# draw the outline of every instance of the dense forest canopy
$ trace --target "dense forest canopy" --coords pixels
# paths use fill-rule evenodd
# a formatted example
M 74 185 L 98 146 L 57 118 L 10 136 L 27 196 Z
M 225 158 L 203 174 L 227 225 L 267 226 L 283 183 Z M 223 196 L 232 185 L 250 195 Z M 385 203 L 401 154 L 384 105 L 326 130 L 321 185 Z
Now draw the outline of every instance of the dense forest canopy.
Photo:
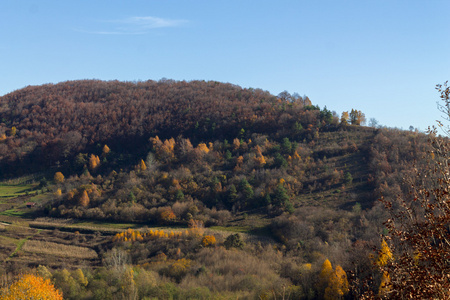
M 182 135 L 198 141 L 215 138 L 234 138 L 243 130 L 248 135 L 252 132 L 276 133 L 292 127 L 297 120 L 305 129 L 310 125 L 316 127 L 322 118 L 307 97 L 292 96 L 279 98 L 259 89 L 244 89 L 234 85 L 215 82 L 195 81 L 189 82 L 168 80 L 139 82 L 131 82 L 84 80 L 28 87 L 8 94 L 0 98 L 0 162 L 5 172 L 15 172 L 11 165 L 21 161 L 29 167 L 40 164 L 51 165 L 58 161 L 62 162 L 84 149 L 102 143 L 123 148 L 124 152 L 140 147 L 152 136 L 168 137 Z

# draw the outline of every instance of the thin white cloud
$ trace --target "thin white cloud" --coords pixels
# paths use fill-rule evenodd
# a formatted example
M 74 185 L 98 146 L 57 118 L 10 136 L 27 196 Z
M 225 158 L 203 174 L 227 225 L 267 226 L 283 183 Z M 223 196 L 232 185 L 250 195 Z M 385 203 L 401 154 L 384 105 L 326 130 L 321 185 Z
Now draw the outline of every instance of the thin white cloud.
M 149 16 L 136 16 L 122 19 L 114 20 L 101 21 L 101 23 L 106 24 L 111 24 L 108 28 L 100 30 L 77 30 L 77 31 L 94 34 L 107 35 L 129 35 L 144 34 L 148 32 L 153 29 L 162 28 L 173 27 L 177 27 L 187 23 L 187 20 L 182 20 L 168 19 Z
M 184 20 L 176 20 L 160 18 L 148 16 L 144 17 L 132 17 L 125 19 L 117 21 L 117 22 L 121 23 L 128 24 L 136 28 L 143 29 L 150 29 L 168 27 L 177 27 L 187 22 Z

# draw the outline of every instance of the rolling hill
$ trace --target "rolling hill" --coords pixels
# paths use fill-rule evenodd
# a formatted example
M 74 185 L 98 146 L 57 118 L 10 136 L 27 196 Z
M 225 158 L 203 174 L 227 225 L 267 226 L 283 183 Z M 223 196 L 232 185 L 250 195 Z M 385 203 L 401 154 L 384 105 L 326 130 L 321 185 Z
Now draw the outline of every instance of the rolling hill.
M 179 82 L 170 80 L 134 82 L 83 80 L 23 88 L 0 98 L 0 194 L 2 198 L 0 218 L 6 224 L 26 223 L 13 230 L 8 224 L 0 237 L 6 241 L 3 269 L 11 271 L 11 266 L 34 267 L 45 263 L 54 269 L 65 260 L 50 259 L 52 252 L 36 254 L 35 246 L 46 241 L 54 253 L 62 253 L 55 244 L 67 244 L 84 248 L 84 263 L 74 256 L 65 259 L 68 269 L 87 264 L 95 269 L 118 249 L 126 249 L 132 265 L 156 272 L 152 276 L 169 278 L 181 294 L 190 291 L 190 287 L 202 287 L 209 293 L 249 296 L 270 290 L 270 282 L 277 281 L 276 293 L 281 293 L 280 286 L 291 286 L 293 295 L 305 298 L 318 297 L 324 292 L 319 283 L 319 269 L 325 258 L 362 278 L 370 269 L 371 248 L 379 244 L 387 214 L 378 200 L 382 194 L 386 199 L 407 198 L 409 190 L 403 179 L 414 176 L 414 168 L 426 168 L 427 137 L 422 133 L 351 125 L 326 108 L 313 105 L 308 97 L 283 93 L 277 96 L 258 89 L 244 89 L 235 85 L 206 81 Z M 261 265 L 269 257 L 274 263 L 255 273 L 242 272 L 233 263 Z M 247 243 L 243 250 L 231 250 L 233 243 L 227 240 L 236 233 L 241 233 Z M 230 263 L 222 268 L 206 258 L 205 254 Z M 224 247 L 212 249 L 206 236 L 214 236 L 214 243 Z M 12 242 L 18 228 L 26 228 L 18 241 Z M 241 286 L 232 278 L 248 281 L 248 286 Z M 125 235 L 120 223 L 133 228 Z M 220 285 L 220 278 L 229 280 L 228 285 Z M 57 231 L 54 240 L 50 239 L 50 230 Z M 154 279 L 161 289 L 163 279 Z M 176 267 L 177 262 L 182 265 L 182 272 Z M 107 236 L 118 233 L 114 239 Z M 183 235 L 187 227 L 191 231 Z

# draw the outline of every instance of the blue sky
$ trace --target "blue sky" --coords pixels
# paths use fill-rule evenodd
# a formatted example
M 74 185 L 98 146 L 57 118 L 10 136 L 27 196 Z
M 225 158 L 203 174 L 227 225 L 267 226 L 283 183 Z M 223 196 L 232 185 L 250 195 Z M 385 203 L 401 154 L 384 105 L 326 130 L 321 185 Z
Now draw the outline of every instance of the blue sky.
M 408 129 L 410 125 L 424 130 L 441 116 L 436 107 L 438 96 L 434 86 L 450 79 L 450 1 L 426 0 L 282 1 L 233 1 L 186 1 L 154 0 L 136 1 L 95 1 L 1 0 L 0 8 L 0 96 L 26 86 L 80 79 L 122 80 L 126 81 L 168 78 L 178 80 L 213 80 L 266 90 L 276 95 L 285 90 L 308 96 L 314 104 L 334 110 L 339 114 L 353 108 L 363 111 L 368 119 L 375 118 L 383 125 Z

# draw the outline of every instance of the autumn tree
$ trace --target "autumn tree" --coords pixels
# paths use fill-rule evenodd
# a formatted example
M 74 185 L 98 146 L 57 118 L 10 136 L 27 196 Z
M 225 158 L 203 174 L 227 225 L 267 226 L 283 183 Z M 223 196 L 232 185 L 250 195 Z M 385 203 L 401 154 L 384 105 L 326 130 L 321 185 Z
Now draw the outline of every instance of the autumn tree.
M 60 197 L 62 196 L 62 192 L 60 188 L 59 188 L 55 191 L 54 195 L 59 198 Z
M 63 298 L 62 293 L 56 289 L 49 279 L 43 279 L 42 277 L 30 274 L 27 274 L 20 277 L 20 279 L 7 288 L 1 289 L 0 300 L 38 299 L 41 300 L 62 300 Z
M 381 247 L 376 263 L 378 266 L 382 267 L 389 263 L 393 258 L 392 252 L 391 251 L 385 239 L 383 239 L 381 243 Z
M 54 175 L 54 181 L 57 183 L 63 183 L 64 181 L 64 174 L 63 176 L 62 172 L 56 172 Z
M 241 144 L 239 139 L 235 138 L 233 141 L 233 148 L 234 150 L 238 150 L 240 148 Z
M 131 266 L 127 266 L 124 272 L 121 274 L 120 279 L 120 285 L 121 299 L 128 299 L 130 300 L 137 299 L 137 290 L 134 278 L 134 272 Z
M 88 194 L 86 190 L 82 190 L 84 191 L 82 192 L 79 200 L 79 204 L 83 207 L 87 207 L 89 204 L 90 200 Z
M 79 268 L 74 272 L 73 277 L 79 284 L 85 287 L 88 285 L 88 280 L 81 269 Z
M 106 156 L 110 151 L 110 148 L 105 144 L 103 147 L 102 152 L 102 156 Z
M 332 265 L 329 259 L 325 259 L 325 260 L 322 264 L 318 278 L 315 284 L 315 289 L 316 289 L 318 293 L 319 299 L 323 299 L 324 298 L 325 290 L 328 286 L 329 280 L 333 271 Z
M 182 278 L 186 275 L 192 263 L 190 259 L 181 258 L 172 263 L 171 265 L 166 268 L 162 270 L 163 274 L 173 278 L 178 282 L 180 282 Z
M 340 265 L 337 265 L 334 271 L 331 272 L 328 278 L 328 285 L 325 290 L 324 299 L 327 300 L 342 299 L 349 291 L 349 284 L 347 279 L 347 275 Z
M 410 186 L 410 198 L 399 197 L 397 204 L 384 198 L 382 200 L 391 216 L 386 222 L 392 246 L 390 250 L 394 259 L 389 260 L 383 259 L 380 268 L 383 273 L 385 285 L 380 287 L 382 297 L 388 299 L 449 299 L 450 295 L 450 242 L 449 234 L 450 222 L 450 143 L 448 139 L 440 137 L 436 134 L 436 129 L 432 129 L 429 134 L 430 148 L 427 159 L 429 165 L 421 171 L 417 169 L 417 175 L 407 180 Z M 443 104 L 440 108 L 450 120 L 450 88 L 446 84 L 437 86 Z M 383 251 L 383 244 L 380 253 L 385 257 L 390 257 L 389 252 Z M 448 134 L 448 127 L 439 124 Z
M 48 268 L 42 265 L 39 265 L 36 270 L 38 276 L 39 276 L 45 279 L 52 279 L 52 274 L 48 269 Z
M 14 136 L 13 137 L 16 135 L 17 131 L 16 127 L 13 126 L 10 130 L 10 136 Z
M 349 122 L 349 115 L 347 111 L 344 111 L 341 116 L 340 122 L 342 123 L 340 124 L 347 125 Z
M 204 143 L 199 143 L 196 148 L 196 150 L 200 151 L 198 152 L 208 153 L 210 150 L 206 144 Z
M 142 173 L 143 172 L 147 169 L 147 167 L 143 159 L 142 158 L 139 164 L 139 169 Z
M 378 289 L 378 297 L 382 298 L 383 297 L 388 294 L 391 289 L 390 284 L 390 276 L 388 272 L 386 271 L 384 271 L 382 275 L 381 282 Z
M 168 162 L 174 159 L 175 158 L 174 149 L 176 143 L 174 139 L 172 138 L 164 141 L 164 142 L 160 140 L 158 136 L 150 138 L 150 142 L 153 144 L 153 148 L 156 154 L 156 156 L 160 161 L 164 162 Z
M 216 240 L 215 236 L 211 235 L 205 235 L 202 239 L 202 245 L 205 247 L 210 247 L 215 245 L 216 244 Z
M 365 114 L 358 110 L 354 109 L 352 109 L 349 115 L 350 123 L 353 125 L 364 125 L 366 121 Z
M 255 151 L 256 155 L 254 159 L 257 164 L 257 166 L 261 167 L 265 165 L 266 164 L 266 160 L 262 153 L 261 149 L 258 144 L 255 148 Z
M 89 169 L 92 171 L 96 169 L 99 165 L 100 163 L 100 159 L 97 155 L 91 154 L 91 156 L 89 158 Z
M 160 220 L 163 222 L 170 222 L 176 219 L 176 216 L 173 211 L 170 207 L 166 207 L 160 210 Z

